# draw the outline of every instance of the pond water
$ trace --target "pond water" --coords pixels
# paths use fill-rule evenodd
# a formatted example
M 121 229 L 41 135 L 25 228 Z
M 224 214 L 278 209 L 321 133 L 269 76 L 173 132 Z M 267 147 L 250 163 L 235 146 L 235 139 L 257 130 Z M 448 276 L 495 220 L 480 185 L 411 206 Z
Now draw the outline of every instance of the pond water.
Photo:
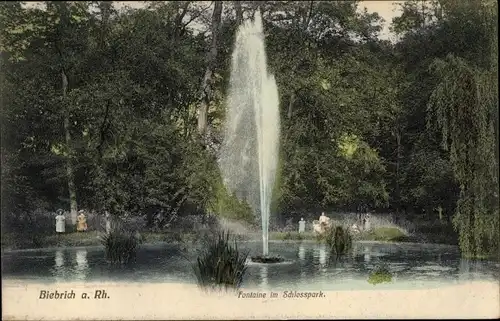
M 250 263 L 243 284 L 244 288 L 268 290 L 343 290 L 384 289 L 401 289 L 428 288 L 474 280 L 498 280 L 500 275 L 500 266 L 499 262 L 469 260 L 461 258 L 457 247 L 431 244 L 387 243 L 354 243 L 351 255 L 335 260 L 324 245 L 313 242 L 270 242 L 269 248 L 271 255 L 279 254 L 289 262 L 278 264 L 266 265 Z M 136 261 L 126 266 L 111 266 L 104 260 L 104 248 L 99 246 L 89 247 L 10 251 L 2 252 L 2 278 L 29 280 L 40 282 L 125 281 L 129 282 L 196 283 L 190 263 L 196 260 L 197 249 L 192 248 L 187 251 L 178 245 L 166 244 L 156 245 L 143 245 L 138 252 Z M 392 282 L 374 285 L 367 282 L 369 275 L 382 264 L 392 273 Z M 239 247 L 250 251 L 250 255 L 258 255 L 262 249 L 261 242 L 242 242 Z

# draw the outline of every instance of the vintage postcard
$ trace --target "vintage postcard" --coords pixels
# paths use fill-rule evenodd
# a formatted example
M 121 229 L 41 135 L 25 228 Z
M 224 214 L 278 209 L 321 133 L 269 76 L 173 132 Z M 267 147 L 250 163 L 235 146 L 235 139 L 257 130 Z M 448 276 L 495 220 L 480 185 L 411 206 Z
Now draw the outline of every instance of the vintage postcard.
M 500 318 L 498 74 L 497 1 L 410 0 L 404 1 L 86 1 L 4 2 L 0 3 L 1 107 L 2 320 L 308 319 L 385 319 Z

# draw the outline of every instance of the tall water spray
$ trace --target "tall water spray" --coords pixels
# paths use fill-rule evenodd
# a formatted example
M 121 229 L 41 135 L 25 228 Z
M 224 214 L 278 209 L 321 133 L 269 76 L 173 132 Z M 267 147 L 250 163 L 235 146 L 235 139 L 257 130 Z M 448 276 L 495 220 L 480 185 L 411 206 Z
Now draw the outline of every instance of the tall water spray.
M 238 28 L 232 58 L 229 94 L 228 96 L 224 138 L 219 162 L 225 186 L 232 193 L 249 204 L 256 215 L 260 214 L 262 223 L 263 255 L 268 256 L 268 242 L 270 207 L 278 160 L 280 126 L 279 111 L 279 102 L 277 86 L 273 75 L 268 74 L 261 14 L 257 12 L 253 21 L 247 20 Z

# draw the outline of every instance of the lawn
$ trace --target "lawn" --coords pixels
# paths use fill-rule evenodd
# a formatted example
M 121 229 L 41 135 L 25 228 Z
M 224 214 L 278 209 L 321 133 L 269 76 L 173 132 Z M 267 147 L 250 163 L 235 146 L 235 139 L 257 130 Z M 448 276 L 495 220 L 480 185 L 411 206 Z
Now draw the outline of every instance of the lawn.
M 404 232 L 396 227 L 377 227 L 367 232 L 363 232 L 354 235 L 354 240 L 373 241 L 400 242 L 410 241 L 410 239 Z M 296 231 L 292 231 L 288 232 L 270 232 L 270 240 L 316 240 L 317 238 L 314 232 L 309 232 L 299 233 Z
M 358 240 L 377 241 L 396 242 L 401 242 L 408 241 L 408 236 L 399 229 L 395 227 L 379 227 L 373 229 L 369 231 L 362 232 L 354 237 Z
M 85 232 L 72 232 L 72 233 L 33 236 L 25 238 L 16 238 L 13 234 L 4 233 L 2 236 L 2 249 L 32 248 L 43 247 L 62 247 L 85 246 L 91 246 L 100 245 L 100 238 L 101 232 L 93 231 Z M 144 232 L 140 234 L 141 240 L 144 244 L 152 244 L 165 242 L 172 243 L 180 243 L 184 242 L 191 243 L 201 240 L 200 233 L 173 231 L 168 232 Z M 400 242 L 411 241 L 411 238 L 402 231 L 396 227 L 375 227 L 371 231 L 358 233 L 353 237 L 355 241 L 373 241 Z M 271 231 L 269 235 L 269 240 L 288 241 L 292 241 L 309 240 L 316 241 L 317 237 L 315 233 L 311 231 L 300 233 L 297 231 L 291 231 L 285 232 Z M 259 238 L 259 233 L 252 235 L 236 235 L 239 240 L 246 240 L 254 238 Z

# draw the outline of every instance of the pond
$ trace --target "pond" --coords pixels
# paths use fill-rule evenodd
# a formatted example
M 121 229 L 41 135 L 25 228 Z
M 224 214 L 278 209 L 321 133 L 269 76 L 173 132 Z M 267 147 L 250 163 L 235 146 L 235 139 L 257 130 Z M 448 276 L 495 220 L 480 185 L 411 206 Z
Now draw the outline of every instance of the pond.
M 284 257 L 289 262 L 277 264 L 267 265 L 250 263 L 242 287 L 265 290 L 342 290 L 430 288 L 474 280 L 498 280 L 500 267 L 499 262 L 469 260 L 461 258 L 457 247 L 444 245 L 399 243 L 379 243 L 361 242 L 353 244 L 352 254 L 337 260 L 330 256 L 325 245 L 314 242 L 292 242 L 278 241 L 269 243 L 270 253 Z M 193 248 L 186 251 L 180 245 L 164 244 L 155 245 L 143 245 L 138 252 L 136 261 L 126 266 L 111 266 L 104 260 L 104 248 L 99 246 L 89 247 L 10 251 L 2 253 L 2 278 L 42 282 L 122 281 L 133 282 L 196 283 L 190 262 L 196 261 L 197 249 Z M 381 266 L 385 266 L 392 275 L 392 282 L 374 285 L 367 282 L 371 273 Z M 250 251 L 250 255 L 260 254 L 262 247 L 260 242 L 242 242 L 239 247 Z

